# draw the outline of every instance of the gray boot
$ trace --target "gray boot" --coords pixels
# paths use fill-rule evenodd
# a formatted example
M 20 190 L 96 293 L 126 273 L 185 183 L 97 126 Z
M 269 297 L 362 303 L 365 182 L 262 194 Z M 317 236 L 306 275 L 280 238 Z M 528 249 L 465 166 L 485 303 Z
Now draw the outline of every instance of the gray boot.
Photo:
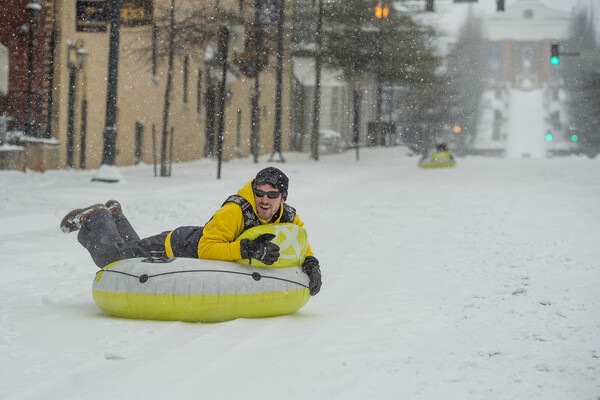
M 99 211 L 106 210 L 106 206 L 103 204 L 94 204 L 87 207 L 75 209 L 66 214 L 63 218 L 60 224 L 60 228 L 64 233 L 68 233 L 72 232 L 77 231 L 82 227 L 86 220 Z
M 123 213 L 121 204 L 116 200 L 108 200 L 105 204 L 106 208 L 112 215 L 117 227 L 117 229 L 122 238 L 127 242 L 132 241 L 139 241 L 140 237 L 139 236 Z

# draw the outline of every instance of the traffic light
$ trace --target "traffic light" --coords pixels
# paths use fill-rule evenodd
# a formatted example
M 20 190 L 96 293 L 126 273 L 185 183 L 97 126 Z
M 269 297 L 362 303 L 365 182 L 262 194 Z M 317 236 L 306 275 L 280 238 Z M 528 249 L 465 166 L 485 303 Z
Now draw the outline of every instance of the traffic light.
M 457 125 L 456 124 L 453 128 L 453 132 L 459 134 L 457 133 L 461 133 L 462 129 L 461 126 Z
M 383 18 L 387 18 L 389 14 L 389 8 L 387 4 L 387 2 L 381 2 L 381 1 L 376 5 L 375 10 L 375 14 L 376 18 L 380 19 Z
M 571 139 L 574 143 L 575 142 L 578 140 L 578 136 L 575 134 L 574 133 L 571 137 Z
M 559 56 L 559 45 L 555 43 L 551 44 L 551 54 L 550 63 L 553 65 L 558 65 L 560 61 Z
M 547 141 L 552 141 L 553 137 L 554 136 L 550 133 L 547 133 L 545 137 Z
M 497 10 L 498 12 L 502 11 L 503 12 L 505 8 L 505 1 L 503 0 L 497 0 L 496 2 L 497 6 Z

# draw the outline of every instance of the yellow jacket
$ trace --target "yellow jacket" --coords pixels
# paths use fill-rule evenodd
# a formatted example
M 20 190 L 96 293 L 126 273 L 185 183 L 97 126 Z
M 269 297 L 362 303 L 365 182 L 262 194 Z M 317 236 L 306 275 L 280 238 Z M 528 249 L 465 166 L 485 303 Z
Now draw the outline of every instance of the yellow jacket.
M 445 162 L 454 160 L 454 158 L 452 154 L 448 151 L 435 151 L 430 157 L 431 161 L 438 162 Z
M 240 243 L 234 241 L 240 236 L 243 231 L 244 225 L 244 219 L 241 208 L 237 203 L 228 202 L 215 212 L 212 219 L 204 226 L 202 236 L 198 243 L 198 258 L 230 261 L 241 259 Z M 252 180 L 238 190 L 237 194 L 247 200 L 252 206 L 253 211 L 257 216 L 256 207 L 252 185 Z M 305 224 L 296 215 L 292 223 L 301 227 Z M 280 208 L 278 219 L 272 223 L 278 223 L 283 215 L 283 204 Z M 307 256 L 315 256 L 308 245 Z M 261 224 L 267 224 L 267 221 L 260 219 Z

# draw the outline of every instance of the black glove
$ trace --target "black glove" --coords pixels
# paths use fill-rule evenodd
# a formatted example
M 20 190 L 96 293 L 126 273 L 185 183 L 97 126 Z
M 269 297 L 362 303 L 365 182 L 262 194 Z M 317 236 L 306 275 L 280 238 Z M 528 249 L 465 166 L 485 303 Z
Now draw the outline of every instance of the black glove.
M 301 270 L 309 276 L 309 287 L 311 296 L 316 295 L 320 290 L 322 284 L 321 273 L 320 269 L 319 262 L 314 256 L 307 256 L 304 262 Z
M 262 234 L 253 240 L 243 239 L 240 242 L 241 259 L 249 259 L 254 258 L 267 265 L 273 264 L 279 257 L 279 246 L 269 242 L 277 236 L 273 234 Z

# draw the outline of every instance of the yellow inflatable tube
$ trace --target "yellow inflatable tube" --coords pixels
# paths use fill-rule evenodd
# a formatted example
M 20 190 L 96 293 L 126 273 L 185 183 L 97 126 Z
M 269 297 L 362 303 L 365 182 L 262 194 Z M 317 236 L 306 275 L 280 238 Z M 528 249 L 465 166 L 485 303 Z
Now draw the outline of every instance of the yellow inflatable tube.
M 430 157 L 423 159 L 419 162 L 419 168 L 442 168 L 455 167 L 456 163 L 451 154 L 452 153 L 445 151 L 447 152 L 434 152 Z
M 245 238 L 253 239 L 264 233 L 272 233 L 276 235 L 272 242 L 279 244 L 281 257 L 270 267 L 253 260 L 251 266 L 242 264 L 248 264 L 248 260 L 233 262 L 184 258 L 168 259 L 168 262 L 158 262 L 140 258 L 121 260 L 107 266 L 97 273 L 93 283 L 93 298 L 98 307 L 110 315 L 128 318 L 160 320 L 176 320 L 194 322 L 216 322 L 242 318 L 270 317 L 293 313 L 306 304 L 310 296 L 308 288 L 309 278 L 301 269 L 308 245 L 306 231 L 294 224 L 269 224 L 247 230 L 238 240 Z

